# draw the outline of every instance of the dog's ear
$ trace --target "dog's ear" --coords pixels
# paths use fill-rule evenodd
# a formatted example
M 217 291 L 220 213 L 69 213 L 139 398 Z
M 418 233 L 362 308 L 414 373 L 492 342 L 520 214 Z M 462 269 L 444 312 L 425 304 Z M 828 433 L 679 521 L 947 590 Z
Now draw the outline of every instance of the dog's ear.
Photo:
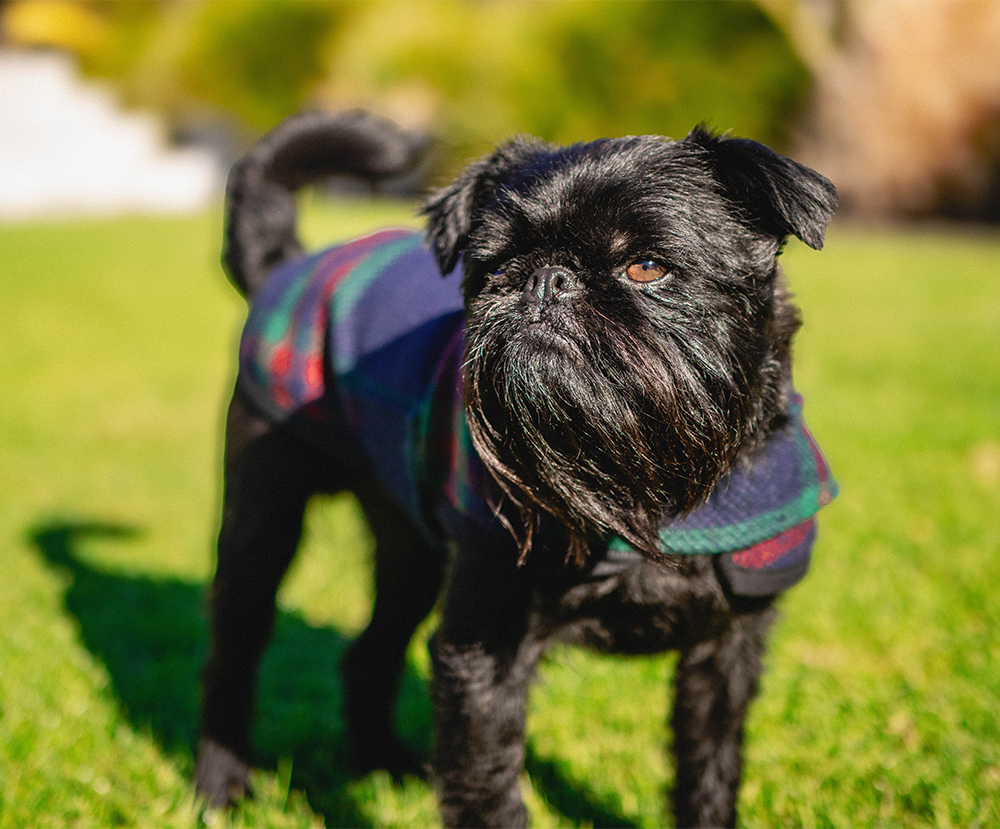
M 429 217 L 426 238 L 432 248 L 442 274 L 447 275 L 453 270 L 464 250 L 477 223 L 477 216 L 492 199 L 497 190 L 515 174 L 517 170 L 546 149 L 547 145 L 537 139 L 518 137 L 502 145 L 491 154 L 469 165 L 455 181 L 432 194 L 425 203 L 422 212 Z
M 483 159 L 468 166 L 455 181 L 432 194 L 425 203 L 422 212 L 429 218 L 425 237 L 431 246 L 441 273 L 447 276 L 454 268 L 461 253 L 467 245 L 472 226 L 473 214 L 483 201 L 483 194 L 489 190 L 489 184 L 492 179 L 490 159 Z
M 726 197 L 739 206 L 750 221 L 765 231 L 779 237 L 793 234 L 814 249 L 822 249 L 826 228 L 837 206 L 836 189 L 830 181 L 815 171 L 779 154 L 762 144 L 751 140 L 718 136 L 699 126 L 688 135 L 685 141 L 704 150 Z

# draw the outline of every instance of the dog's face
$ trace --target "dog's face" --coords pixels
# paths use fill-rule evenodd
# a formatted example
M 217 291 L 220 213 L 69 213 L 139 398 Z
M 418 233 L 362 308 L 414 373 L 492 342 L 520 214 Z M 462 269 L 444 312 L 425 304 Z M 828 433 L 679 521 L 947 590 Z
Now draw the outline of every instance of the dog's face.
M 588 535 L 618 534 L 653 557 L 662 516 L 684 514 L 704 499 L 748 442 L 777 415 L 788 381 L 788 346 L 795 315 L 777 284 L 776 258 L 788 233 L 819 249 L 835 204 L 834 188 L 822 176 L 751 141 L 719 138 L 697 129 L 681 142 L 648 137 L 607 140 L 561 148 L 519 138 L 472 166 L 428 203 L 429 237 L 445 274 L 463 257 L 466 306 L 465 406 L 471 433 L 481 459 L 517 506 L 525 523 L 521 552 L 526 551 L 539 514 L 551 513 L 568 529 L 573 553 L 582 555 Z

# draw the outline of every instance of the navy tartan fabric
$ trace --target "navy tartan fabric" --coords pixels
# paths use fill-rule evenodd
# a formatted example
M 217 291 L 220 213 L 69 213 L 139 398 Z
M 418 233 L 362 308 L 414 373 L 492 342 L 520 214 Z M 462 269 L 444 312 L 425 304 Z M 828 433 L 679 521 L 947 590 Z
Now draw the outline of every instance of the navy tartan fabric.
M 241 339 L 239 383 L 245 394 L 274 419 L 284 419 L 299 411 L 320 422 L 331 404 L 339 407 L 388 490 L 430 538 L 437 534 L 435 515 L 440 500 L 475 523 L 494 521 L 490 481 L 471 444 L 461 401 L 461 367 L 464 325 L 460 274 L 442 278 L 419 233 L 392 229 L 357 239 L 287 264 L 272 277 L 255 300 Z M 706 503 L 681 520 L 664 524 L 661 534 L 665 553 L 719 555 L 722 572 L 736 592 L 767 594 L 785 588 L 804 575 L 816 533 L 815 513 L 837 494 L 825 461 L 803 422 L 801 397 L 794 397 L 787 428 L 773 435 L 751 466 L 734 469 L 717 487 Z M 594 571 L 630 561 L 633 554 L 621 539 L 612 539 Z M 327 394 L 325 373 L 331 369 L 336 378 L 336 400 Z

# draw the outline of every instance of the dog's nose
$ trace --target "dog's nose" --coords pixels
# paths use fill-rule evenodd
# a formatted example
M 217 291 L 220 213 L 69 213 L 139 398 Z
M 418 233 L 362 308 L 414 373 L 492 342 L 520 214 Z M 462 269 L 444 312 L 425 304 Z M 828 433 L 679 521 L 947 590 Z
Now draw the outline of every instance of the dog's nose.
M 559 296 L 570 290 L 573 282 L 573 277 L 570 271 L 560 267 L 544 267 L 533 272 L 526 282 L 523 291 L 523 296 L 528 302 L 542 304 L 552 302 Z

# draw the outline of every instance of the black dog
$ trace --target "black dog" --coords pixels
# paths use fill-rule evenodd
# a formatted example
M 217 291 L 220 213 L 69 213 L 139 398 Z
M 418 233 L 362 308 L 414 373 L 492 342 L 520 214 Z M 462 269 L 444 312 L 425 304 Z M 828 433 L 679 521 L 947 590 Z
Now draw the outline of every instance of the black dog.
M 305 258 L 295 239 L 294 188 L 335 172 L 376 179 L 405 171 L 415 163 L 420 144 L 385 121 L 354 113 L 292 118 L 266 137 L 230 174 L 227 267 L 251 303 L 227 430 L 225 504 L 212 597 L 213 646 L 205 672 L 197 788 L 212 804 L 220 806 L 248 791 L 248 742 L 256 669 L 271 629 L 276 591 L 298 543 L 306 500 L 316 491 L 355 491 L 376 536 L 376 599 L 371 621 L 342 664 L 351 750 L 361 768 L 420 769 L 391 728 L 396 689 L 407 643 L 446 585 L 433 653 L 436 729 L 433 768 L 445 824 L 511 827 L 527 821 L 517 782 L 524 758 L 525 701 L 537 660 L 554 639 L 627 654 L 679 649 L 673 726 L 677 771 L 673 802 L 678 825 L 734 824 L 744 716 L 756 688 L 775 595 L 803 576 L 815 533 L 815 512 L 835 494 L 821 456 L 805 430 L 791 380 L 790 342 L 799 324 L 775 261 L 790 233 L 819 249 L 835 205 L 835 190 L 822 176 L 755 143 L 695 130 L 682 141 L 635 136 L 563 147 L 517 138 L 471 166 L 427 203 L 427 242 L 406 231 L 385 231 Z

